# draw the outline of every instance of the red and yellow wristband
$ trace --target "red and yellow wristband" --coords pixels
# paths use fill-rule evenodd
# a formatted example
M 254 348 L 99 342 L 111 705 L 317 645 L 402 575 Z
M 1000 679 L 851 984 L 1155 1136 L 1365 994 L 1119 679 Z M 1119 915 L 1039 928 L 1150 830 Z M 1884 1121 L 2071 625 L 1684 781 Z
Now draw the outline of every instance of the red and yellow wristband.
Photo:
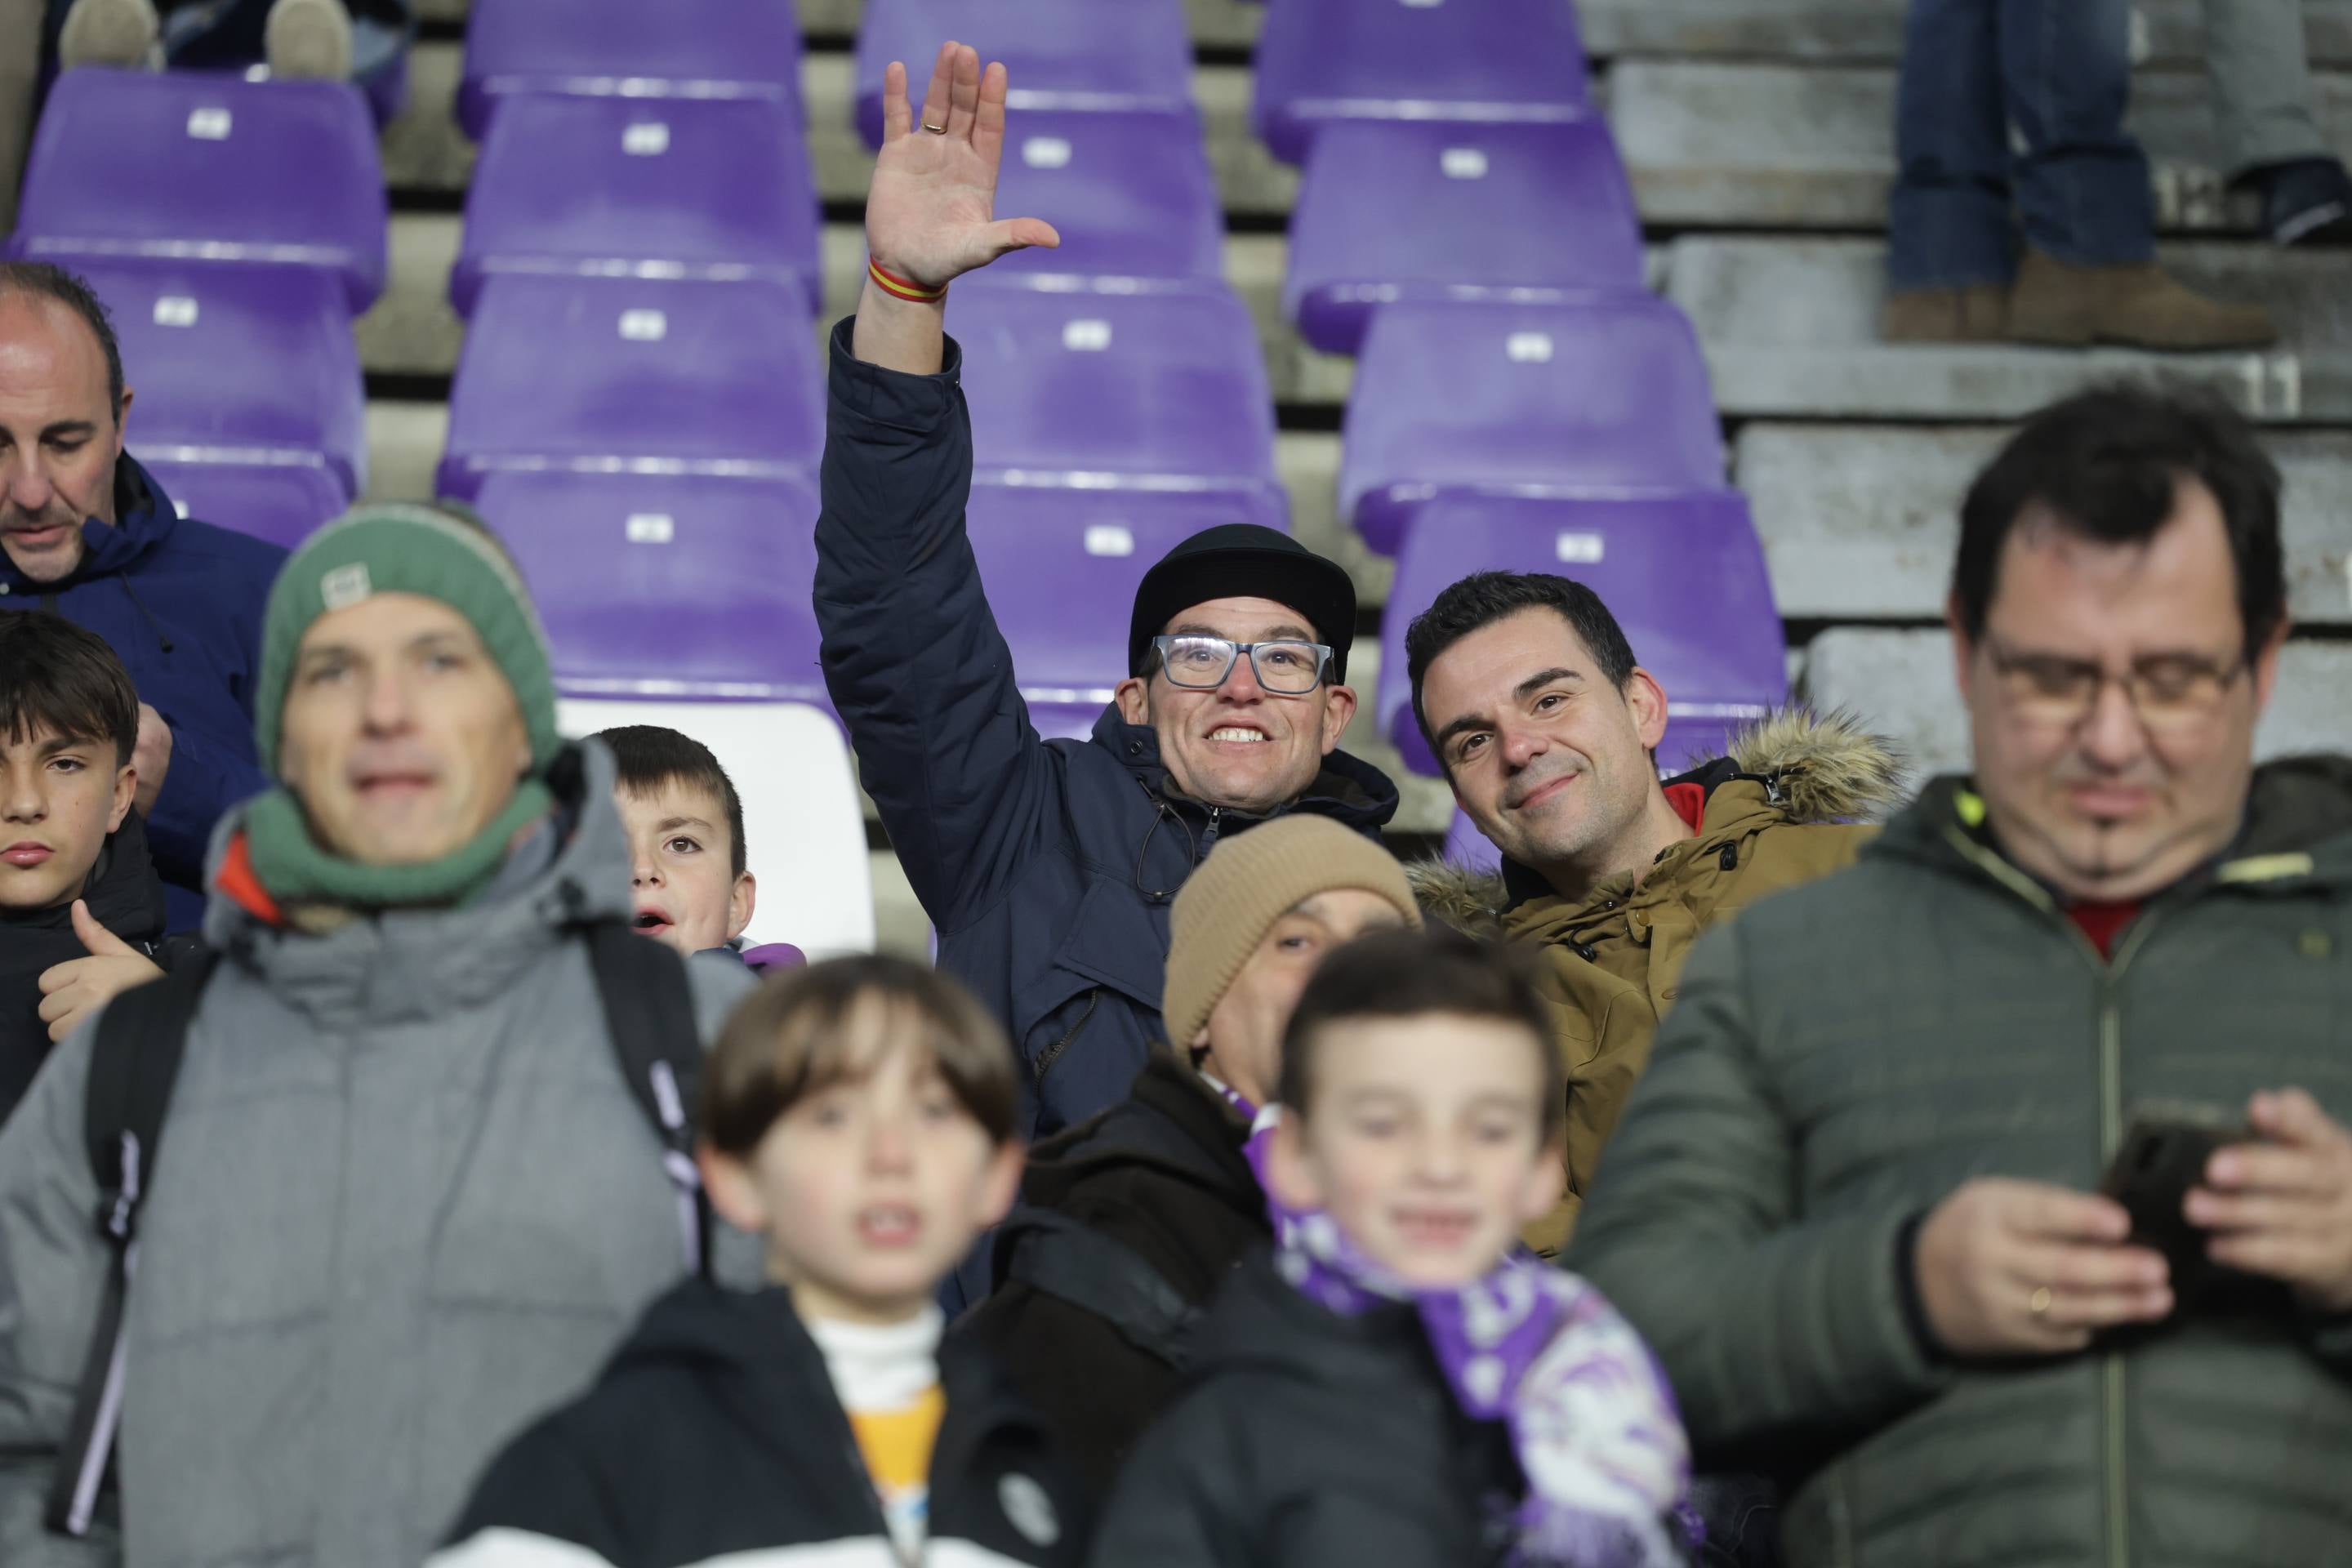
M 894 274 L 869 258 L 869 276 L 876 285 L 895 298 L 913 302 L 936 303 L 945 300 L 948 288 L 928 289 L 911 280 Z

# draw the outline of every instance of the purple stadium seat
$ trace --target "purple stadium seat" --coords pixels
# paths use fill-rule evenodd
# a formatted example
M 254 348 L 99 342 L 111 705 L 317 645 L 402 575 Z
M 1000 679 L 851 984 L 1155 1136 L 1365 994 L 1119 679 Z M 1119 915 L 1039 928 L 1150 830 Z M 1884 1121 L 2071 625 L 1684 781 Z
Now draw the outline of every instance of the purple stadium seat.
M 1499 849 L 1488 840 L 1465 814 L 1457 808 L 1453 814 L 1445 837 L 1442 857 L 1444 861 L 1468 868 L 1489 872 L 1499 871 L 1502 858 Z
M 807 306 L 796 285 L 750 282 L 730 284 L 503 274 L 487 281 L 467 331 L 452 391 L 448 442 L 438 474 L 439 494 L 468 499 L 492 469 L 513 468 L 784 478 L 814 473 L 823 440 L 823 381 Z
M 386 266 L 386 195 L 370 111 L 359 90 L 341 82 L 249 82 L 226 75 L 136 72 L 91 68 L 68 72 L 58 79 L 40 119 L 27 171 L 12 254 L 78 267 L 125 257 L 300 265 L 326 270 L 341 279 L 352 314 L 364 310 L 383 289 Z
M 1255 58 L 1254 129 L 1282 162 L 1301 163 L 1321 129 L 1332 122 L 1365 119 L 1490 123 L 1561 121 L 1588 112 L 1587 69 L 1570 0 L 1282 0 L 1269 6 Z
M 1216 282 L 1223 278 L 1223 216 L 1198 119 L 1190 112 L 1094 113 L 1026 109 L 1011 116 L 994 209 L 1003 216 L 1034 216 L 1054 224 L 1063 237 L 1059 248 L 1017 251 L 962 280 L 964 288 L 1104 276 Z
M 1274 469 L 1274 409 L 1256 334 L 1244 307 L 1221 286 L 1113 293 L 1064 293 L 1014 289 L 972 289 L 951 296 L 946 324 L 964 350 L 963 382 L 971 413 L 977 476 L 985 483 L 1196 492 L 1223 498 L 1234 519 L 1286 527 L 1287 499 Z
M 172 448 L 132 440 L 131 453 L 153 476 L 172 500 L 177 513 L 291 548 L 323 523 L 340 515 L 351 503 L 339 480 L 320 463 L 249 464 L 210 462 L 181 463 Z
M 1721 754 L 1726 734 L 1785 699 L 1785 647 L 1762 552 L 1742 496 L 1729 489 L 1668 497 L 1598 499 L 1452 496 L 1430 503 L 1405 545 L 1382 618 L 1382 654 L 1375 710 L 1381 731 L 1397 744 L 1409 769 L 1432 775 L 1440 771 L 1414 721 L 1404 647 L 1405 629 L 1444 587 L 1473 572 L 1493 569 L 1558 574 L 1587 584 L 1604 600 L 1623 628 L 1639 662 L 1658 678 L 1669 700 L 1669 724 L 1656 758 L 1663 772 L 1677 773 L 1695 753 Z
M 769 101 L 638 100 L 522 95 L 503 107 L 488 138 L 468 194 L 463 246 L 451 279 L 451 299 L 461 315 L 469 314 L 486 275 L 516 272 L 733 281 L 749 279 L 793 282 L 811 301 L 820 297 L 819 210 L 796 109 Z
M 1382 307 L 1363 342 L 1346 420 L 1339 507 L 1373 550 L 1394 555 L 1406 537 L 1413 513 L 1435 494 L 1458 489 L 1516 493 L 1617 493 L 1717 488 L 1725 483 L 1721 434 L 1698 342 L 1686 318 L 1670 301 L 1644 293 L 1613 293 L 1558 304 L 1413 302 Z
M 1596 118 L 1559 124 L 1467 126 L 1388 121 L 1334 124 L 1318 136 L 1292 218 L 1284 310 L 1317 349 L 1353 354 L 1376 306 L 1404 300 L 1507 300 L 1523 303 L 1549 302 L 1586 289 L 1641 289 L 1644 279 L 1641 231 L 1629 184 L 1607 127 Z
M 168 455 L 176 462 L 323 467 L 345 502 L 366 487 L 366 453 L 362 375 L 341 285 L 331 274 L 308 268 L 163 261 L 126 261 L 92 266 L 83 274 L 108 309 L 117 331 L 127 386 L 136 395 L 128 428 L 142 449 Z
M 635 99 L 761 99 L 778 103 L 797 121 L 803 41 L 793 7 L 781 0 L 661 0 L 657 5 L 637 0 L 475 0 L 468 20 L 457 118 L 467 134 L 481 141 L 506 97 L 533 94 Z
M 1003 61 L 1010 76 L 1009 110 L 1057 109 L 1096 111 L 1190 110 L 1192 49 L 1181 0 L 867 0 L 856 59 L 856 126 L 869 146 L 879 146 L 882 135 L 882 95 L 885 68 L 895 58 L 908 67 L 910 94 L 917 114 L 940 47 L 950 38 L 971 43 L 987 62 Z
M 478 493 L 478 508 L 515 556 L 541 614 L 560 689 L 566 696 L 798 701 L 827 706 L 812 601 L 817 497 L 807 481 L 661 475 L 506 471 L 490 476 Z
M 1015 671 L 1034 724 L 1045 736 L 1087 736 L 1127 668 L 1129 616 L 1141 575 L 1173 545 L 1198 531 L 1238 519 L 1229 501 L 1211 494 L 1028 488 L 982 484 L 973 487 L 967 513 L 968 529 L 996 619 L 1012 650 Z

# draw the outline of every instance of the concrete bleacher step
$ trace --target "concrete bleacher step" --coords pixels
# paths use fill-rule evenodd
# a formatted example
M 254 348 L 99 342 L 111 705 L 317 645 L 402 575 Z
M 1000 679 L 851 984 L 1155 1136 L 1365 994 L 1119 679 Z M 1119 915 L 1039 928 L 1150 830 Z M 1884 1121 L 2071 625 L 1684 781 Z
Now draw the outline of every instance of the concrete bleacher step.
M 1610 112 L 1644 220 L 1663 226 L 1884 227 L 1894 166 L 1895 72 L 1876 68 L 1632 61 L 1621 63 L 1610 78 Z M 2129 125 L 2150 154 L 2159 225 L 2168 231 L 2251 230 L 2259 221 L 2252 195 L 2225 192 L 2225 171 L 2219 167 L 2211 95 L 2203 72 L 2144 71 L 2135 79 Z M 2340 151 L 2352 152 L 2352 77 L 2330 72 L 2315 78 L 2320 124 Z
M 1759 423 L 1745 426 L 1735 442 L 1735 480 L 1749 498 L 1769 565 L 1776 605 L 1792 619 L 1932 618 L 1942 613 L 1958 533 L 1957 513 L 1967 484 L 2010 433 L 1999 426 L 1930 428 L 1863 425 L 1832 427 Z M 2352 432 L 2274 432 L 2264 443 L 2284 477 L 2284 531 L 2292 617 L 2303 626 L 2352 626 Z
M 1847 708 L 1907 748 L 1917 776 L 1968 770 L 1971 755 L 1967 716 L 1957 692 L 1950 637 L 1945 631 L 1840 628 L 1817 636 L 1807 650 L 1803 680 L 1805 695 L 1815 706 Z M 2291 641 L 2284 650 L 2274 696 L 2255 733 L 2255 749 L 2260 758 L 2352 749 L 2352 707 L 2342 697 L 2352 682 L 2352 643 Z
M 1587 52 L 1596 56 L 1633 55 L 1800 59 L 1833 62 L 1890 63 L 1900 57 L 1905 0 L 1577 0 Z M 2204 0 L 2138 0 L 2135 54 L 2146 61 L 2196 64 L 2204 56 Z M 2352 63 L 2352 0 L 2305 0 L 2307 42 L 2315 63 Z
M 1875 240 L 1687 237 L 1674 243 L 1668 268 L 1668 293 L 1693 319 L 1707 353 L 1718 406 L 1727 416 L 1960 420 L 2012 418 L 2085 384 L 2124 374 L 2168 373 L 2213 388 L 2256 418 L 2278 423 L 2352 421 L 2352 291 L 2346 289 L 2347 262 L 2340 253 L 2281 253 L 2259 243 L 2185 242 L 2161 247 L 2158 259 L 2186 282 L 2220 297 L 2270 304 L 2285 335 L 2280 347 L 2260 353 L 2163 355 L 2105 349 L 2085 352 L 2011 345 L 1889 345 L 1878 338 L 1876 320 L 1884 291 L 1885 246 Z

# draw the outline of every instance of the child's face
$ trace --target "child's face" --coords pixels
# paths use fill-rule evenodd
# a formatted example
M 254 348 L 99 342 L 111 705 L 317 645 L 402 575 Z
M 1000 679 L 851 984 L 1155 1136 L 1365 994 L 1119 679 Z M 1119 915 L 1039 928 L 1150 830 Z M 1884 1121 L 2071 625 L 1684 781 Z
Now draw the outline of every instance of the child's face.
M 63 905 L 80 896 L 108 835 L 121 825 L 131 804 L 136 782 L 134 770 L 118 761 L 113 742 L 74 740 L 42 728 L 16 735 L 0 733 L 0 909 L 36 910 Z
M 687 954 L 720 946 L 743 932 L 752 915 L 755 889 L 752 876 L 731 874 L 731 847 L 723 805 L 708 791 L 669 783 L 650 793 L 617 790 L 616 798 L 631 853 L 633 894 L 638 929 Z
M 1428 1015 L 1409 1018 L 1337 1019 L 1317 1043 L 1311 1115 L 1287 1114 L 1278 1125 L 1269 1174 L 1279 1196 L 1296 1207 L 1326 1209 L 1350 1240 L 1374 1262 L 1417 1287 L 1460 1287 L 1486 1274 L 1515 1246 L 1520 1226 L 1549 1212 L 1565 1182 L 1559 1149 L 1543 1134 L 1543 1075 L 1538 1051 L 1551 1048 L 1522 1026 L 1497 1019 Z
M 790 1287 L 803 1315 L 839 1321 L 898 1322 L 921 1310 L 983 1230 L 1002 1220 L 1015 1195 L 1024 1161 L 1019 1143 L 996 1143 L 960 1103 L 928 1050 L 893 1038 L 886 1009 L 871 1003 L 853 1011 L 844 1026 L 870 1031 L 852 1075 L 796 1102 L 767 1134 L 748 1163 L 709 1152 L 704 1162 L 714 1201 L 730 1222 L 767 1237 L 769 1278 Z

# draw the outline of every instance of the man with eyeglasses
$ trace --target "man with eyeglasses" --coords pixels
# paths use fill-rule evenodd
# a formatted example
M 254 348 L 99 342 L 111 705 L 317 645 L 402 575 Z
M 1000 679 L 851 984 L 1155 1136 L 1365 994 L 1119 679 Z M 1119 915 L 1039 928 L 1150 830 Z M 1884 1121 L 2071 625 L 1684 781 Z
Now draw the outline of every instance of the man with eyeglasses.
M 991 221 L 1004 119 L 1004 71 L 952 43 L 941 49 L 917 121 L 899 64 L 886 78 L 886 135 L 866 209 L 872 268 L 856 316 L 835 331 L 815 595 L 826 680 L 894 847 L 939 935 L 939 960 L 1003 1018 L 1025 1064 L 1024 1136 L 1045 1136 L 1123 1100 L 1162 1032 L 1160 1013 L 1173 894 L 1221 838 L 1286 812 L 1318 813 L 1371 836 L 1393 815 L 1397 792 L 1381 773 L 1336 749 L 1358 700 L 1345 680 L 1357 606 L 1347 573 L 1276 531 L 1239 523 L 1213 528 L 1181 543 L 1145 574 L 1134 601 L 1127 668 L 1089 741 L 1042 740 L 1030 722 L 963 526 L 973 455 L 956 344 L 942 331 L 949 280 L 1023 245 L 1056 243 L 1053 229 L 1034 218 Z
M 2254 766 L 2253 739 L 2287 633 L 2278 474 L 2241 417 L 2198 394 L 2127 384 L 2080 395 L 2036 415 L 1979 478 L 1965 501 L 1948 613 L 1975 747 L 1974 776 L 1939 779 L 1847 871 L 1769 901 L 1700 943 L 1569 1254 L 1642 1329 L 1672 1375 L 1701 1457 L 1761 1453 L 1796 1482 L 1783 1521 L 1791 1563 L 2307 1563 L 2352 1561 L 2343 1466 L 2352 1448 L 2352 760 L 2311 756 Z

